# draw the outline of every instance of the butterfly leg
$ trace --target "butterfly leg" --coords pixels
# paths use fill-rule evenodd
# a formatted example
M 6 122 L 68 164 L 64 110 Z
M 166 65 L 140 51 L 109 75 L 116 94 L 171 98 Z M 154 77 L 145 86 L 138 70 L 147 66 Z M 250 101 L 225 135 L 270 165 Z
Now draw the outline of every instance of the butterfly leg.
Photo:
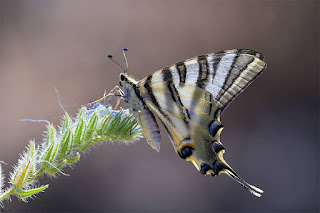
M 119 105 L 121 101 L 122 100 L 123 100 L 122 96 L 121 98 L 119 98 L 116 105 L 112 111 L 107 117 L 104 122 L 104 125 L 108 119 L 109 120 L 113 113 L 115 112 Z
M 118 87 L 120 86 L 116 86 L 106 95 L 105 95 L 101 98 L 95 101 L 91 102 L 87 104 L 86 103 L 86 107 L 88 107 L 94 104 L 99 103 L 104 100 L 108 97 L 111 96 L 118 95 L 122 97 L 123 95 L 123 91 Z M 115 91 L 116 91 L 120 94 L 115 94 L 114 90 Z
M 130 129 L 130 136 L 132 133 L 132 129 L 137 119 L 140 115 L 141 111 L 139 110 L 138 109 L 138 114 L 133 121 L 131 126 Z

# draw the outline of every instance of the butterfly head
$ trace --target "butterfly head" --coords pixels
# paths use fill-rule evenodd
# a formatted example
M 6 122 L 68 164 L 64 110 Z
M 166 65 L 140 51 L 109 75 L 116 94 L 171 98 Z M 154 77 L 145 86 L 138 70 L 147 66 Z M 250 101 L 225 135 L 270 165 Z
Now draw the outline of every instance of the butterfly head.
M 120 73 L 119 78 L 119 85 L 120 89 L 124 92 L 123 97 L 125 102 L 128 102 L 129 99 L 132 99 L 132 97 L 134 94 L 137 87 L 137 83 L 140 82 L 132 76 L 127 73 Z
M 124 88 L 128 85 L 130 85 L 137 84 L 138 82 L 138 80 L 134 77 L 130 75 L 127 73 L 120 73 L 119 80 L 119 82 L 120 88 Z

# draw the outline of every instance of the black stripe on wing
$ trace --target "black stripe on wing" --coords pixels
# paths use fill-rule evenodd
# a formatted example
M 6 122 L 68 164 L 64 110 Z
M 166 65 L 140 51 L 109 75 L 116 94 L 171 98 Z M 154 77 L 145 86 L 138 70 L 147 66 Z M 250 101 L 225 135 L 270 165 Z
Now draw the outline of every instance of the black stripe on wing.
M 170 124 L 174 126 L 174 124 L 169 117 L 161 108 L 158 101 L 155 96 L 152 89 L 151 85 L 152 81 L 152 75 L 149 75 L 146 79 L 143 85 L 144 87 L 147 91 L 151 101 L 155 106 L 157 109 L 162 115 Z
M 220 90 L 218 94 L 215 98 L 216 100 L 221 106 L 220 108 L 223 110 L 243 91 L 251 84 L 254 79 L 262 73 L 266 66 L 266 65 L 263 61 L 264 57 L 262 54 L 252 50 L 245 50 L 241 49 L 234 53 L 236 55 L 228 73 Z M 254 70 L 254 66 L 259 67 L 258 71 Z
M 184 61 L 180 61 L 182 62 L 175 63 L 177 64 L 175 65 L 179 75 L 180 81 L 180 83 L 185 83 L 186 79 L 186 76 L 187 72 L 186 67 Z
M 235 52 L 236 55 L 235 58 L 234 58 L 229 71 L 226 76 L 224 80 L 224 82 L 222 86 L 220 91 L 219 92 L 217 98 L 216 96 L 217 101 L 228 88 L 233 82 L 234 81 L 235 77 L 236 76 L 240 75 L 241 72 L 233 73 L 233 72 L 235 69 L 237 60 L 240 54 L 237 53 L 239 52 Z M 229 79 L 232 79 L 233 81 L 230 83 Z
M 208 83 L 209 75 L 209 67 L 207 59 L 207 56 L 203 55 L 198 57 L 199 69 L 198 78 L 196 83 L 199 88 L 203 89 L 205 88 L 207 83 Z
M 214 54 L 218 56 L 222 56 L 228 54 L 233 54 L 237 52 L 239 54 L 245 54 L 254 56 L 258 58 L 263 61 L 264 61 L 264 56 L 260 53 L 254 50 L 248 49 L 234 49 L 230 50 L 227 50 L 221 51 L 214 53 Z
M 173 83 L 173 77 L 171 71 L 168 69 L 170 68 L 166 68 L 162 70 L 163 80 L 166 84 L 166 86 L 170 93 L 170 97 L 168 96 L 166 101 L 168 106 L 172 105 L 172 103 L 176 103 L 176 107 L 178 108 L 183 120 L 187 127 L 189 124 L 188 119 L 190 119 L 190 115 L 188 111 L 189 110 L 185 108 L 180 98 L 179 92 L 178 91 Z M 170 98 L 171 96 L 171 100 Z

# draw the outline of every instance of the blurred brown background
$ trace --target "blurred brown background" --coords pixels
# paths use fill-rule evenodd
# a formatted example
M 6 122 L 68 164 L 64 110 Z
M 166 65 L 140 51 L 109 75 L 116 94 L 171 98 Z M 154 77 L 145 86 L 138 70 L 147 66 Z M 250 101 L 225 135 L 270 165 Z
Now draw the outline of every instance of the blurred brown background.
M 5 210 L 12 211 L 39 212 L 49 211 L 64 212 L 218 212 L 319 212 L 319 70 L 319 2 L 306 0 L 290 1 L 230 1 L 190 1 L 150 1 L 146 0 L 128 1 L 8 1 L 0 1 L 0 155 L 0 160 L 7 162 L 5 168 L 6 178 L 30 138 L 41 142 L 44 124 L 20 122 L 22 118 L 45 119 L 58 124 L 63 113 L 58 104 L 54 87 L 60 91 L 61 101 L 70 114 L 74 115 L 78 108 L 91 100 L 100 98 L 104 90 L 109 90 L 118 84 L 119 67 L 106 59 L 106 54 L 113 54 L 116 60 L 124 64 L 120 49 L 128 47 L 129 72 L 140 79 L 149 74 L 168 65 L 198 55 L 232 48 L 247 48 L 259 51 L 265 55 L 268 66 L 263 75 L 232 103 L 223 115 L 222 120 L 225 128 L 221 138 L 227 150 L 224 158 L 245 180 L 266 192 L 259 200 L 225 175 L 213 178 L 202 176 L 191 164 L 180 159 L 175 153 L 164 130 L 162 133 L 161 153 L 157 153 L 142 140 L 133 145 L 127 146 L 116 143 L 99 146 L 89 151 L 73 169 L 68 168 L 64 171 L 71 177 L 60 176 L 56 179 L 42 178 L 39 183 L 51 185 L 48 189 L 26 204 L 14 198 L 12 202 L 5 202 Z

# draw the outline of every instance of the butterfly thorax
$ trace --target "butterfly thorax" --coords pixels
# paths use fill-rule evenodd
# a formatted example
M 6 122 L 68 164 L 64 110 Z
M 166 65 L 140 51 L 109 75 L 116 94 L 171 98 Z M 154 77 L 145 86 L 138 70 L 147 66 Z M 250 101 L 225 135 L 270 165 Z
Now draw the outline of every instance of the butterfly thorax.
M 124 101 L 128 103 L 130 110 L 133 114 L 139 118 L 140 125 L 143 131 L 148 144 L 154 149 L 159 152 L 160 150 L 160 131 L 158 125 L 154 116 L 146 104 L 139 85 L 140 81 L 139 81 L 134 77 L 126 73 L 120 73 L 120 81 L 119 83 L 120 87 L 123 91 L 123 97 Z
M 126 73 L 121 73 L 120 76 L 119 83 L 120 87 L 124 93 L 123 96 L 124 101 L 127 102 L 130 107 L 130 110 L 134 113 L 138 111 L 142 107 L 143 107 L 142 99 L 139 98 L 139 91 L 137 87 L 138 80 L 134 77 Z

